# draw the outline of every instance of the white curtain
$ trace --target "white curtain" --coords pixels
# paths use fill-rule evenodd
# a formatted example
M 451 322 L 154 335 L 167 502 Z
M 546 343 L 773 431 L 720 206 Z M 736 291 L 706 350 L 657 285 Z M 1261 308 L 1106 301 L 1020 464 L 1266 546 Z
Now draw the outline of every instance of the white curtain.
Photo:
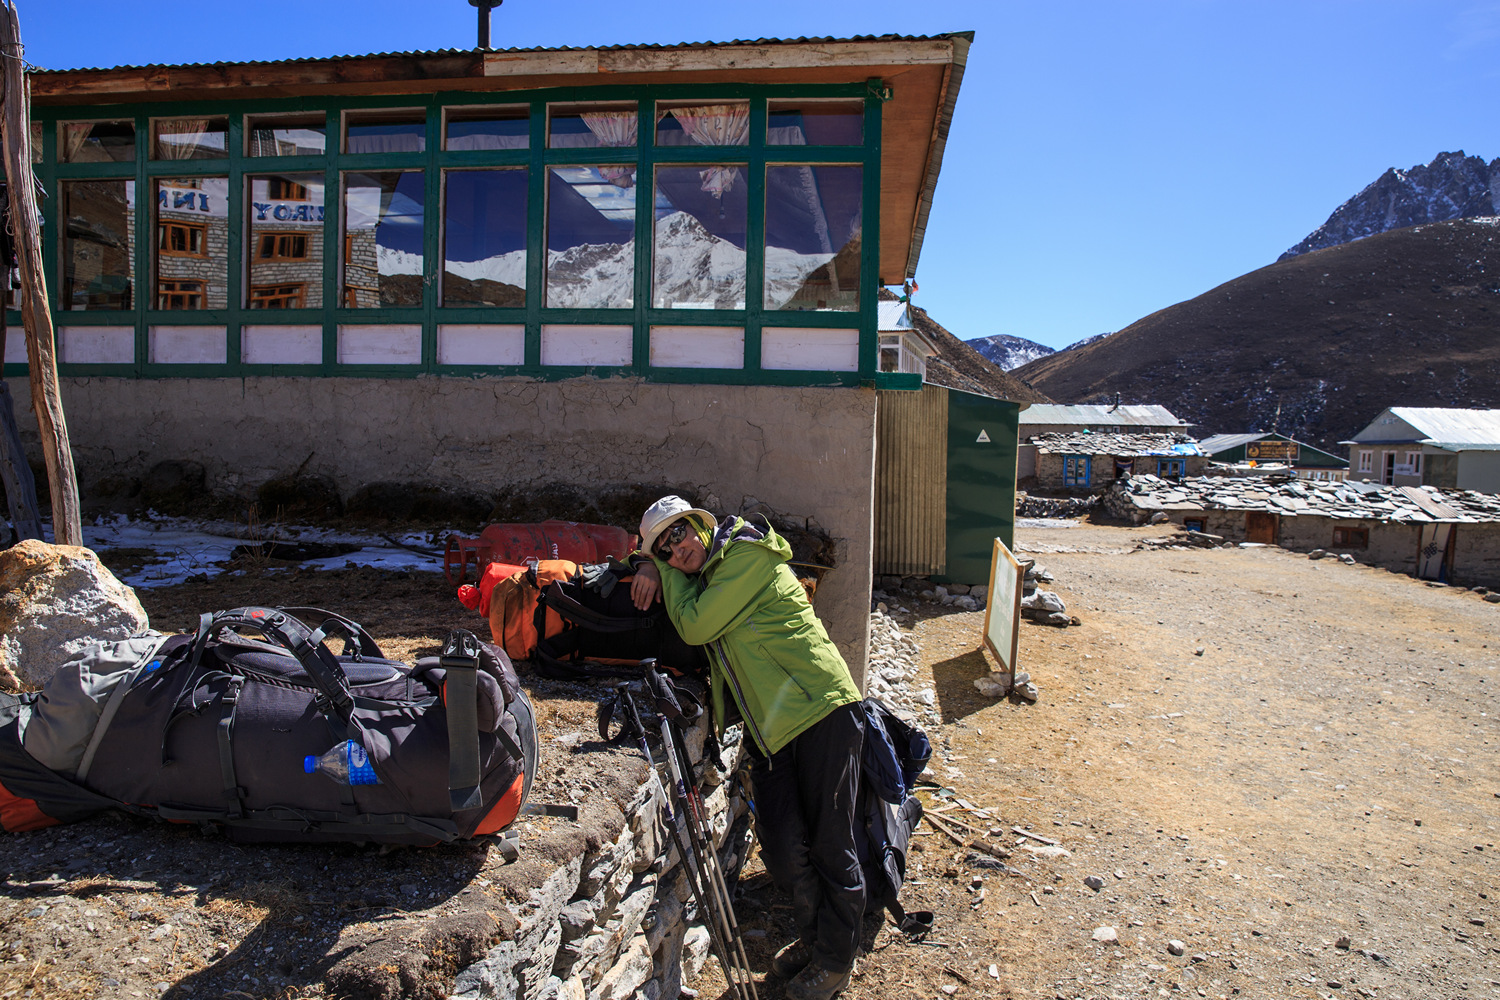
M 670 112 L 677 120 L 685 133 L 697 144 L 711 146 L 743 146 L 749 141 L 749 103 L 698 106 L 674 109 Z M 712 166 L 700 172 L 701 189 L 719 199 L 734 186 L 738 168 L 730 166 Z
M 626 111 L 600 111 L 581 114 L 581 119 L 602 146 L 612 148 L 631 147 L 636 145 L 638 140 L 638 115 L 634 109 Z M 600 175 L 608 182 L 622 188 L 629 188 L 634 184 L 635 166 L 613 165 L 598 167 Z
M 167 160 L 184 160 L 194 158 L 209 130 L 210 120 L 205 118 L 187 119 L 164 119 L 157 123 L 157 158 Z

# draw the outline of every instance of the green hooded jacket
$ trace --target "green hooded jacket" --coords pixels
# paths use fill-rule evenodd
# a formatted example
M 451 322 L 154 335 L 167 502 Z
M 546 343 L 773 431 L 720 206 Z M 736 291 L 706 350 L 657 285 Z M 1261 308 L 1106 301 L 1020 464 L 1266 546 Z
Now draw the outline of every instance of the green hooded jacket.
M 787 563 L 791 556 L 791 546 L 763 520 L 757 527 L 739 516 L 721 522 L 711 538 L 704 567 L 691 577 L 657 559 L 667 613 L 686 643 L 709 646 L 712 675 L 711 701 L 721 733 L 726 720 L 726 691 L 763 754 L 777 752 L 833 710 L 861 699 L 846 665 Z

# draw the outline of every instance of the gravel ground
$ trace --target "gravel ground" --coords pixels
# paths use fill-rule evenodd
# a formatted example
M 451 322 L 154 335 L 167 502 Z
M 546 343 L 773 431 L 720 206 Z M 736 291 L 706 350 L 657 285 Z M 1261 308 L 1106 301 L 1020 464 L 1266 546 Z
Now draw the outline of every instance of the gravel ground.
M 846 995 L 854 1000 L 895 997 L 1303 997 L 1429 1000 L 1500 996 L 1497 895 L 1500 608 L 1467 593 L 1372 569 L 1263 548 L 1215 550 L 1142 549 L 1169 528 L 1112 528 L 1049 520 L 1020 526 L 1017 547 L 1046 565 L 1079 627 L 1021 626 L 1020 663 L 1041 689 L 1036 705 L 981 697 L 971 682 L 993 666 L 978 650 L 983 615 L 904 598 L 888 638 L 911 693 L 937 747 L 923 799 L 956 838 L 926 824 L 911 855 L 905 905 L 938 913 L 934 933 L 919 945 L 867 920 L 869 952 Z M 377 948 L 390 927 L 435 929 L 420 989 L 433 989 L 462 954 L 444 953 L 523 873 L 473 849 L 381 854 L 367 849 L 233 846 L 189 830 L 109 817 L 8 839 L 0 895 L 0 997 L 331 997 L 321 974 L 354 948 Z M 294 580 L 301 600 L 356 611 L 399 656 L 428 651 L 453 613 L 443 588 L 424 578 L 348 572 Z M 743 880 L 741 919 L 757 969 L 785 938 L 785 904 L 752 861 Z M 235 592 L 199 585 L 145 596 L 154 621 L 185 628 L 203 607 L 243 603 Z M 564 692 L 544 724 L 576 732 L 590 724 L 588 701 Z M 724 994 L 711 962 L 696 985 L 705 998 Z M 759 995 L 775 1000 L 782 987 L 768 978 Z

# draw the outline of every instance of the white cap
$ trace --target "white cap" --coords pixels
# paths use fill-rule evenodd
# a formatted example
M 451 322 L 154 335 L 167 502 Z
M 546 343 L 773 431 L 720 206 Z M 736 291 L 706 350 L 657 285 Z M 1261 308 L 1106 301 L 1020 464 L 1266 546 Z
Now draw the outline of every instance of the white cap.
M 654 553 L 654 546 L 660 534 L 674 522 L 686 515 L 693 514 L 699 515 L 711 531 L 717 527 L 717 521 L 714 515 L 703 509 L 692 507 L 686 500 L 674 495 L 670 495 L 659 500 L 648 508 L 642 518 L 640 526 L 641 550 L 647 553 Z

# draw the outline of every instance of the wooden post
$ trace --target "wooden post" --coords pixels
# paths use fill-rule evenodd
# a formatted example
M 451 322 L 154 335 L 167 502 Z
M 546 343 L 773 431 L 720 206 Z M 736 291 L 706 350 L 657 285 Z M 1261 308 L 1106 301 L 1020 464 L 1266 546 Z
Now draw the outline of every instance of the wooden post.
M 25 328 L 33 410 L 38 423 L 51 496 L 54 541 L 59 544 L 83 545 L 78 489 L 57 374 L 54 331 L 42 265 L 39 216 L 31 154 L 29 90 L 25 75 L 17 12 L 13 0 L 7 0 L 0 12 L 0 77 L 3 81 L 3 128 L 5 172 L 9 180 L 11 212 L 20 275 L 23 324 Z

